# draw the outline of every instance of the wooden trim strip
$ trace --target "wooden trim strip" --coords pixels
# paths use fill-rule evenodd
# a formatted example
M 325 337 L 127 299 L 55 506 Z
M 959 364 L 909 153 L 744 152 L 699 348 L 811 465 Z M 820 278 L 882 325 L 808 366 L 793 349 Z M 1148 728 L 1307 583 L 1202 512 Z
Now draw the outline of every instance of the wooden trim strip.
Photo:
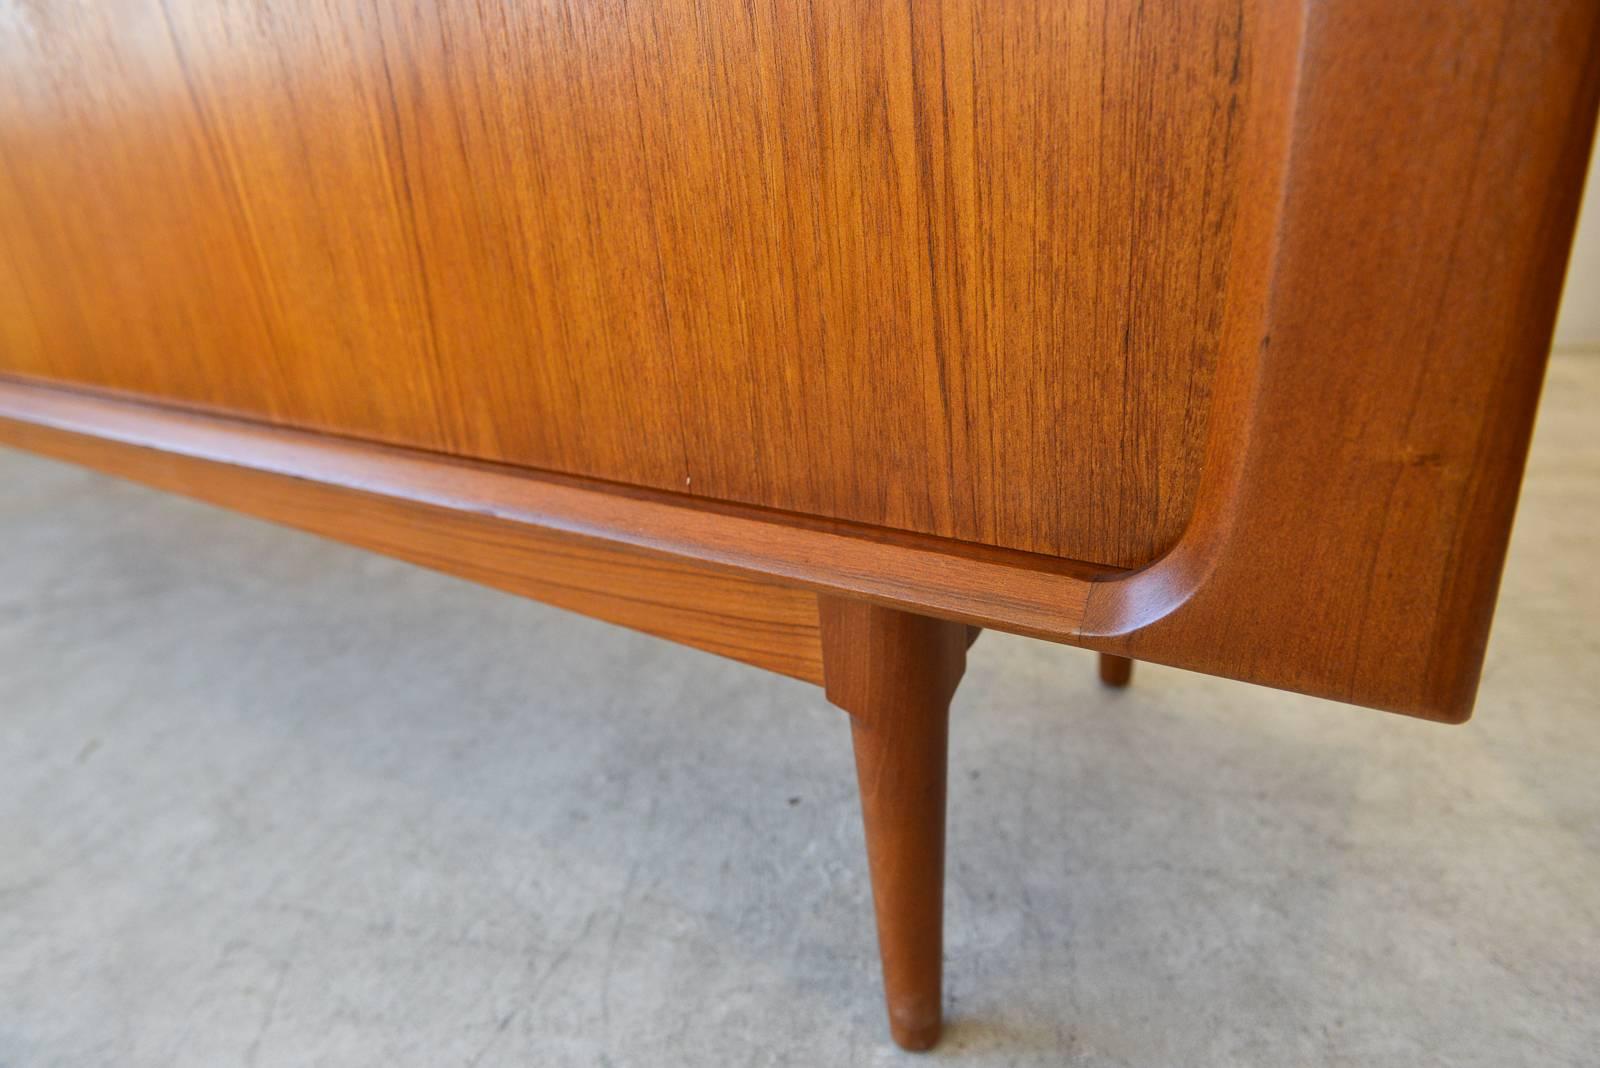
M 705 508 L 653 494 L 624 493 L 565 477 L 549 477 L 525 470 L 179 410 L 0 376 L 0 438 L 41 452 L 60 447 L 59 439 L 22 441 L 32 427 L 398 500 L 450 513 L 490 518 L 531 530 L 554 532 L 810 589 L 839 592 L 974 624 L 1069 641 L 1077 632 L 1091 581 L 1079 575 L 1029 569 L 995 561 L 853 535 L 798 527 L 764 515 Z
M 0 381 L 0 441 L 355 545 L 817 684 L 823 681 L 816 599 L 807 591 L 660 555 L 641 553 L 609 541 L 569 536 L 556 527 L 458 505 L 484 483 L 467 479 L 458 494 L 426 500 L 407 479 L 426 471 L 429 483 L 451 477 L 429 457 L 389 457 L 391 465 L 360 463 L 365 447 L 201 416 L 204 431 L 171 411 Z M 222 454 L 250 462 L 222 461 Z

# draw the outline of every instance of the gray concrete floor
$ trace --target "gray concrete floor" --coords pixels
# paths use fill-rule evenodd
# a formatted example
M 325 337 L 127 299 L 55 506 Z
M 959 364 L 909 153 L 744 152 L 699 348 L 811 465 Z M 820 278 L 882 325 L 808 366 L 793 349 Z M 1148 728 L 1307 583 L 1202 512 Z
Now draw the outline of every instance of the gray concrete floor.
M 312 538 L 8 451 L 0 470 L 0 1065 L 832 1065 L 906 1062 L 884 1033 L 846 723 L 810 687 Z M 954 713 L 948 901 L 948 1036 L 935 1058 L 952 1064 L 1211 1065 L 1600 1065 L 1600 440 L 1600 358 L 1554 362 L 1475 721 L 1452 729 L 1146 665 L 1125 694 L 1101 691 L 1088 653 L 992 633 L 980 640 Z

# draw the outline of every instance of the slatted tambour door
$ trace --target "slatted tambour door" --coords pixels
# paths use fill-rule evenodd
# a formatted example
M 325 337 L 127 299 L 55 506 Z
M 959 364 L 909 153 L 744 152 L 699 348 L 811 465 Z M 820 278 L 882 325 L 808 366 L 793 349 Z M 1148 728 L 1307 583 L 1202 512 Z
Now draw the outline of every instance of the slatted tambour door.
M 792 2 L 699 0 L 398 3 L 0 0 L 0 371 L 131 391 L 302 427 L 1113 565 L 1144 564 L 1177 539 L 1193 506 L 1227 274 L 1252 16 L 1239 0 L 1025 0 Z

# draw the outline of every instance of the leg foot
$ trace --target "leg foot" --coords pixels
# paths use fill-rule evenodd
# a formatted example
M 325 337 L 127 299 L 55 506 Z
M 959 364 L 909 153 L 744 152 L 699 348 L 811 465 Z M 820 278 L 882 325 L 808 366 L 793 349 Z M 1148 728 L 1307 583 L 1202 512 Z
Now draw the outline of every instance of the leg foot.
M 1130 682 L 1134 661 L 1128 658 L 1102 653 L 1099 657 L 1099 676 L 1102 683 L 1108 687 L 1121 688 L 1127 686 Z
M 909 1050 L 926 1050 L 937 1042 L 941 1024 L 942 923 L 948 705 L 964 669 L 969 633 L 965 626 L 845 599 L 819 597 L 827 697 L 850 714 L 890 1027 L 896 1043 Z

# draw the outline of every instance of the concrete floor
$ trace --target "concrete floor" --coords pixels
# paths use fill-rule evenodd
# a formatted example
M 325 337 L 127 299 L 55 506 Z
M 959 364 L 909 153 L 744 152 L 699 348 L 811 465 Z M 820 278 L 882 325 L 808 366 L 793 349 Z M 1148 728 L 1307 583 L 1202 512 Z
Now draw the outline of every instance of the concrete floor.
M 810 687 L 254 521 L 7 451 L 0 464 L 0 1065 L 844 1065 L 906 1062 L 885 1037 L 846 723 Z M 1101 691 L 1088 653 L 991 633 L 980 641 L 955 709 L 948 898 L 948 1033 L 937 1060 L 960 1065 L 1600 1065 L 1600 443 L 1600 358 L 1554 362 L 1475 721 L 1452 729 L 1145 665 L 1126 694 Z

